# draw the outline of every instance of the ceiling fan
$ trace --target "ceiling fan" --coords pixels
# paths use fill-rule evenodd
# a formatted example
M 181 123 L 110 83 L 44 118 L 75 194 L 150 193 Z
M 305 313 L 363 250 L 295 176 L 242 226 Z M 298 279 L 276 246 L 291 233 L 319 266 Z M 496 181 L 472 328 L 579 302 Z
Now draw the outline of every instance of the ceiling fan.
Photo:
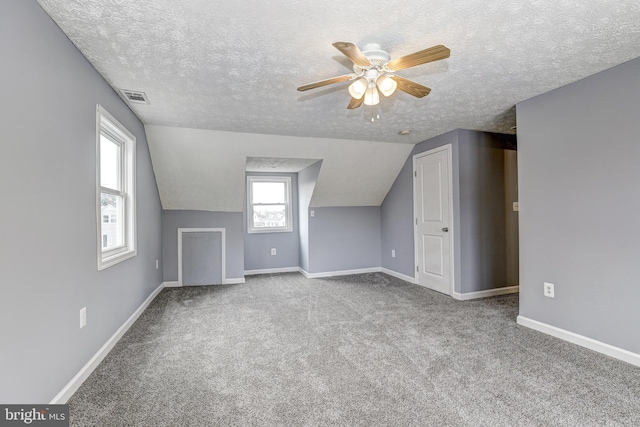
M 442 44 L 392 60 L 387 52 L 381 49 L 379 44 L 372 43 L 368 44 L 361 50 L 352 42 L 337 42 L 332 45 L 353 62 L 353 73 L 315 82 L 298 87 L 297 91 L 305 91 L 344 81 L 353 80 L 348 89 L 352 98 L 348 105 L 347 109 L 354 109 L 363 105 L 377 105 L 380 101 L 379 92 L 388 97 L 398 89 L 418 98 L 422 98 L 430 93 L 431 89 L 407 79 L 393 74 L 397 71 L 423 64 L 447 58 L 450 56 L 450 50 Z

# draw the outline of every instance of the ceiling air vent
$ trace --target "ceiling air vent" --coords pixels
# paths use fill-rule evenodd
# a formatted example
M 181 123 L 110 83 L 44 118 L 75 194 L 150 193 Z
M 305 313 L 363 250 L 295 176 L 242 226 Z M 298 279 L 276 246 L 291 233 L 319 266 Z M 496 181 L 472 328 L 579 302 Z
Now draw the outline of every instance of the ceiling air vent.
M 129 101 L 133 103 L 142 104 L 150 104 L 149 100 L 144 92 L 127 90 L 120 90 L 120 91 L 125 98 Z

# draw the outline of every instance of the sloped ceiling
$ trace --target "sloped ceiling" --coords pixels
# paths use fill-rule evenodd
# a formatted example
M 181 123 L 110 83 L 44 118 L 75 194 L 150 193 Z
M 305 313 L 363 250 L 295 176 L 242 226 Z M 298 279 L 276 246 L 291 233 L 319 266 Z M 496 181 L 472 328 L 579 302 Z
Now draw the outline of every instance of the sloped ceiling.
M 283 173 L 296 173 L 306 168 L 319 161 L 320 159 L 287 158 L 268 157 L 247 157 L 245 170 L 248 172 L 254 172 L 271 173 L 275 171 Z
M 636 0 L 439 0 L 350 0 L 316 0 L 216 2 L 201 0 L 37 0 L 113 88 L 145 91 L 152 104 L 130 106 L 146 125 L 242 133 L 350 141 L 357 147 L 368 141 L 413 144 L 457 128 L 514 133 L 516 103 L 640 56 L 640 3 Z M 400 75 L 432 88 L 431 94 L 421 100 L 400 92 L 382 101 L 378 108 L 348 111 L 347 82 L 304 93 L 295 91 L 298 85 L 350 73 L 350 62 L 330 45 L 336 41 L 351 41 L 361 45 L 377 42 L 395 58 L 441 43 L 451 48 L 451 58 L 401 71 Z M 277 156 L 266 148 L 279 152 L 273 138 L 265 138 L 264 154 L 245 152 L 243 156 Z M 179 138 L 192 132 L 177 132 L 171 142 L 188 151 L 191 143 Z M 149 135 L 155 160 L 163 156 L 153 150 L 167 142 L 154 140 L 155 135 Z M 364 162 L 355 162 L 348 168 L 363 170 L 371 166 Z M 155 169 L 159 181 L 169 181 L 163 169 Z M 185 182 L 177 183 L 186 192 L 198 190 Z M 336 153 L 321 152 L 313 156 L 324 159 Z M 336 193 L 332 205 L 347 197 Z M 398 131 L 410 128 L 409 136 L 399 136 Z M 177 204 L 187 210 L 195 205 Z M 326 169 L 324 179 L 332 179 Z M 173 206 L 176 200 L 162 202 Z M 197 152 L 184 155 L 196 158 Z
M 323 162 L 311 202 L 311 207 L 330 206 L 376 206 L 380 205 L 412 148 L 411 145 L 329 139 L 279 136 L 146 125 L 146 131 L 151 149 L 153 164 L 164 209 L 182 209 L 188 205 L 189 209 L 238 212 L 242 211 L 244 194 L 246 153 L 251 153 L 251 157 L 272 157 L 313 159 L 322 158 Z

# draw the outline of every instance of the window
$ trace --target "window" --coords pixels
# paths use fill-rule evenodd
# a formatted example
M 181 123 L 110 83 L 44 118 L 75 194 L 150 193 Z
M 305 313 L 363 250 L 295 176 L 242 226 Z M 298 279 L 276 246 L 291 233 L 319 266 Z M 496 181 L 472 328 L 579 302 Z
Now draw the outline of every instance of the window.
M 102 107 L 98 105 L 97 110 L 97 145 L 96 149 L 97 179 L 96 193 L 98 226 L 97 234 L 98 238 L 98 271 L 106 268 L 136 255 L 135 176 L 135 137 L 129 132 Z
M 292 231 L 291 198 L 291 177 L 281 177 L 249 176 L 247 179 L 247 195 L 248 199 L 247 203 L 248 233 L 275 232 L 287 232 Z

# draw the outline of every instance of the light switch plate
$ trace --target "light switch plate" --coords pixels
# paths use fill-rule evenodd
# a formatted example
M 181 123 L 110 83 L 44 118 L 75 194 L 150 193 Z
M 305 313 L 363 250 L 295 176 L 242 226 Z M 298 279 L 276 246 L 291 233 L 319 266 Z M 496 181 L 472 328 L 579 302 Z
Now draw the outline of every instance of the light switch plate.
M 82 328 L 87 325 L 86 324 L 87 322 L 86 307 L 83 307 L 80 311 L 80 328 Z

